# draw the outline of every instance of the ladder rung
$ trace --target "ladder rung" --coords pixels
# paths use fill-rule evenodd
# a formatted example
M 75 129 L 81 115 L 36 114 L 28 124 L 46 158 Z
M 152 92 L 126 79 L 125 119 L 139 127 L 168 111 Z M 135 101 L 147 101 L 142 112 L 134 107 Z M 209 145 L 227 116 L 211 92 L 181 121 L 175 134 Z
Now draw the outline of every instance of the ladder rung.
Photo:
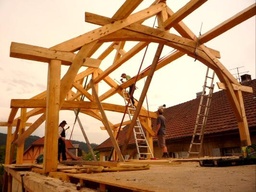
M 197 115 L 200 117 L 208 117 L 208 115 L 200 114 Z
M 145 154 L 143 155 L 152 154 L 150 153 L 138 153 L 141 154 Z
M 204 108 L 211 106 L 209 105 L 202 104 L 199 106 L 204 107 L 206 107 Z
M 146 139 L 137 138 L 137 140 L 141 141 L 145 141 Z
M 189 154 L 199 154 L 199 152 L 189 152 Z
M 201 143 L 193 143 L 195 142 L 191 143 L 193 145 L 201 145 Z
M 210 79 L 214 79 L 215 78 L 207 75 L 206 77 Z
M 209 86 L 207 85 L 204 87 L 211 89 L 213 88 L 213 86 Z

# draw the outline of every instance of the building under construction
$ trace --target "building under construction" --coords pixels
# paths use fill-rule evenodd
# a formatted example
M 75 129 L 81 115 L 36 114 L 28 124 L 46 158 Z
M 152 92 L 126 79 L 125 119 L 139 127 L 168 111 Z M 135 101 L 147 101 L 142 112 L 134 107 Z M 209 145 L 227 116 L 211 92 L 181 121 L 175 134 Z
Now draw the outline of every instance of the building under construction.
M 242 148 L 252 144 L 244 105 L 243 92 L 253 93 L 252 87 L 243 85 L 226 69 L 225 64 L 220 62 L 220 52 L 204 45 L 208 42 L 252 17 L 256 14 L 256 7 L 255 3 L 198 37 L 182 21 L 208 0 L 192 0 L 175 12 L 168 5 L 168 1 L 162 0 L 152 1 L 151 5 L 138 10 L 139 5 L 143 4 L 143 0 L 126 0 L 111 18 L 87 12 L 85 14 L 85 21 L 99 26 L 98 28 L 48 48 L 25 44 L 21 42 L 11 42 L 10 57 L 41 62 L 48 64 L 47 85 L 46 90 L 29 99 L 12 99 L 10 103 L 11 109 L 7 122 L 1 122 L 1 126 L 6 126 L 8 130 L 6 146 L 4 191 L 12 191 L 14 185 L 21 186 L 23 191 L 47 191 L 51 181 L 45 180 L 38 184 L 30 178 L 49 176 L 70 182 L 70 192 L 74 182 L 77 190 L 87 182 L 89 188 L 98 188 L 102 191 L 117 191 L 121 189 L 129 191 L 162 191 L 155 189 L 146 189 L 139 185 L 133 186 L 128 184 L 104 182 L 104 177 L 99 183 L 99 175 L 88 175 L 88 173 L 143 170 L 150 170 L 150 160 L 138 163 L 126 162 L 127 148 L 133 134 L 139 133 L 140 137 L 134 140 L 142 139 L 146 146 L 146 151 L 140 151 L 138 142 L 137 147 L 138 158 L 143 157 L 154 160 L 153 142 L 154 132 L 151 127 L 152 121 L 158 115 L 153 111 L 149 111 L 143 105 L 148 90 L 155 72 L 163 68 L 167 65 L 185 55 L 195 59 L 203 64 L 213 73 L 209 75 L 207 71 L 202 97 L 202 104 L 197 114 L 207 116 L 211 100 L 204 95 L 210 96 L 212 92 L 214 74 L 220 81 L 217 86 L 226 92 L 232 110 L 235 115 Z M 110 162 L 97 161 L 89 162 L 70 162 L 73 166 L 60 165 L 57 158 L 58 148 L 58 130 L 51 127 L 58 127 L 60 110 L 69 110 L 87 115 L 101 121 L 110 138 L 113 149 L 113 154 Z M 137 75 L 120 84 L 110 77 L 110 74 L 145 50 L 150 43 L 157 45 L 156 51 L 150 65 L 141 71 L 139 63 L 136 71 Z M 23 164 L 24 142 L 42 123 L 45 123 L 43 165 Z M 133 105 L 125 89 L 145 78 L 145 82 L 139 98 Z M 107 118 L 106 111 L 111 111 L 129 115 L 130 119 L 119 122 L 114 122 Z M 206 119 L 198 117 L 193 137 L 203 132 Z M 126 135 L 121 148 L 116 138 L 123 126 L 127 126 Z M 192 145 L 202 145 L 200 139 L 191 140 L 191 145 L 189 149 L 189 154 L 200 155 L 200 147 L 196 152 L 192 151 Z M 117 95 L 124 99 L 124 104 L 104 102 L 108 99 Z M 149 18 L 155 18 L 158 27 L 143 24 Z M 107 67 L 101 68 L 102 64 L 110 55 L 114 57 Z M 175 49 L 170 54 L 162 56 L 163 48 Z M 61 74 L 62 65 L 68 66 L 68 70 L 61 79 Z M 104 51 L 95 59 L 95 53 L 104 47 Z M 58 191 L 67 191 L 69 184 L 65 186 L 61 183 L 63 188 Z M 108 87 L 107 91 L 101 92 L 102 84 Z M 179 35 L 171 33 L 169 29 L 175 29 Z M 39 117 L 34 121 L 30 123 L 30 117 Z M 126 47 L 129 42 L 133 42 L 133 46 Z M 167 160 L 159 160 L 165 163 Z

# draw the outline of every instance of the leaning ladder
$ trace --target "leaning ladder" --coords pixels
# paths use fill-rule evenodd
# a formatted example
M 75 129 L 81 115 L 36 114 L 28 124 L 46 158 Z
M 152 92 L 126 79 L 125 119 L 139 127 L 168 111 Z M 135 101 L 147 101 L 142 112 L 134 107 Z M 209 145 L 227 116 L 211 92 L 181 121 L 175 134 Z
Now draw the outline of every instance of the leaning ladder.
M 152 157 L 150 158 L 154 158 L 152 151 L 147 140 L 143 129 L 140 122 L 139 118 L 137 118 L 136 121 L 136 123 L 133 129 L 134 137 L 136 145 L 137 152 L 138 154 L 138 158 L 141 159 L 145 158 L 149 155 Z M 123 92 L 123 96 L 125 103 L 125 105 L 129 105 L 127 107 L 127 113 L 129 116 L 130 120 L 132 120 L 134 113 L 136 109 L 135 107 L 130 100 L 129 94 L 124 88 Z
M 194 130 L 189 148 L 188 155 L 189 158 L 192 155 L 196 155 L 200 157 L 202 149 L 203 140 L 204 136 L 204 132 L 206 125 L 210 107 L 211 103 L 214 86 L 213 82 L 214 80 L 215 72 L 208 67 L 206 73 L 203 89 L 202 93 L 200 97 L 200 101 L 197 114 Z

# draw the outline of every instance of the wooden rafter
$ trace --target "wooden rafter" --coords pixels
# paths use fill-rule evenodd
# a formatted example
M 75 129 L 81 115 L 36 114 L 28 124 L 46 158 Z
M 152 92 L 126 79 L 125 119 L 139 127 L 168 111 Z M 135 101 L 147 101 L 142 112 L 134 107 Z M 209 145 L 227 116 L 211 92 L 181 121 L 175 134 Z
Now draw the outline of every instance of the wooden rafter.
M 202 35 L 199 39 L 200 42 L 203 43 L 208 41 L 220 35 L 241 23 L 242 22 L 256 15 L 256 3 L 253 4 L 244 10 L 238 13 L 229 19 L 223 22 L 206 33 Z
M 168 19 L 164 22 L 164 28 L 166 29 L 170 29 L 171 27 L 179 22 L 195 10 L 207 1 L 208 0 L 191 0 L 184 6 L 180 9 Z

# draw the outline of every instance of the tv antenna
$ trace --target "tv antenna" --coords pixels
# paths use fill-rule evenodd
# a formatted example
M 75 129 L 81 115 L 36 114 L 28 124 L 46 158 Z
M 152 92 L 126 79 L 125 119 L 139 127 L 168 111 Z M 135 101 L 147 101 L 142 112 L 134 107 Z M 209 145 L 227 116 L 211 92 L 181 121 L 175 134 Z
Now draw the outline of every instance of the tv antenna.
M 248 71 L 240 72 L 239 69 L 244 67 L 245 66 L 242 66 L 238 67 L 230 69 L 231 70 L 236 70 L 236 73 L 231 75 L 234 75 L 239 82 L 241 82 L 241 74 L 244 74 L 250 72 Z

